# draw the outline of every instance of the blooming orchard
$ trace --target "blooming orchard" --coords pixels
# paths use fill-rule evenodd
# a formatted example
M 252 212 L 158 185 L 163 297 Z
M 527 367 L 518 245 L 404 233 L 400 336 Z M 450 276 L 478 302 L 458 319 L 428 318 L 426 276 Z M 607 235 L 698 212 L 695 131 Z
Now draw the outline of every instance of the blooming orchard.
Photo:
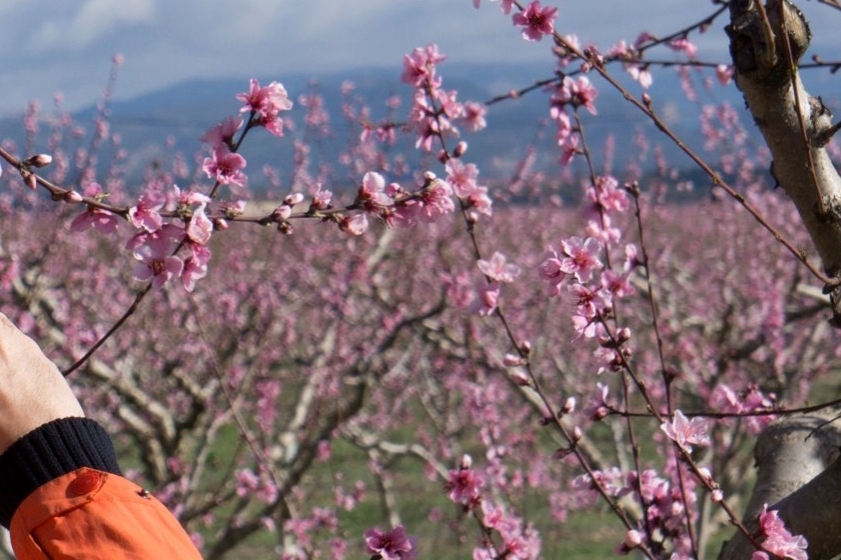
M 445 55 L 433 44 L 406 53 L 401 78 L 412 105 L 397 119 L 398 101 L 388 100 L 391 117 L 378 121 L 346 97 L 342 112 L 355 135 L 341 159 L 353 181 L 352 190 L 312 174 L 308 145 L 297 133 L 298 120 L 318 137 L 332 134 L 328 110 L 315 92 L 293 101 L 282 83 L 251 80 L 246 91 L 231 96 L 240 104 L 201 137 L 205 148 L 192 171 L 182 154 L 148 170 L 139 193 L 126 184 L 119 141 L 100 114 L 89 150 L 71 142 L 64 121 L 50 127 L 45 154 L 31 154 L 39 117 L 34 107 L 26 114 L 27 145 L 4 144 L 4 213 L 0 276 L 7 314 L 46 345 L 82 394 L 91 413 L 117 429 L 132 472 L 171 506 L 209 559 L 239 554 L 260 542 L 283 559 L 448 557 L 419 525 L 443 527 L 458 554 L 477 560 L 559 558 L 556 525 L 601 503 L 615 517 L 612 551 L 673 560 L 706 557 L 717 530 L 735 525 L 756 558 L 807 558 L 808 540 L 790 530 L 772 505 L 740 515 L 750 457 L 745 445 L 772 421 L 810 399 L 810 384 L 840 365 L 820 281 L 830 291 L 838 286 L 817 271 L 795 208 L 773 189 L 768 150 L 754 146 L 730 105 L 704 105 L 698 113 L 706 150 L 702 156 L 688 150 L 657 115 L 649 90 L 663 66 L 677 65 L 686 96 L 697 102 L 694 68 L 711 98 L 717 87 L 731 87 L 735 69 L 727 63 L 701 63 L 693 39 L 726 11 L 715 1 L 708 18 L 663 38 L 646 32 L 603 49 L 562 33 L 563 11 L 536 1 L 500 0 L 498 6 L 524 40 L 549 47 L 550 79 L 492 100 L 465 100 L 445 85 Z M 491 181 L 471 158 L 470 135 L 493 126 L 493 105 L 527 95 L 545 104 L 555 161 L 550 171 L 536 169 L 527 155 L 514 182 Z M 617 173 L 608 148 L 602 162 L 584 132 L 613 88 L 707 172 L 713 196 L 697 195 L 690 205 L 663 202 L 688 188 L 677 169 L 641 134 L 632 139 L 640 153 Z M 276 189 L 282 169 L 251 170 L 247 158 L 253 131 L 263 128 L 273 141 L 295 143 L 291 190 Z M 559 188 L 581 190 L 577 208 L 556 208 L 545 194 Z M 544 195 L 540 205 L 501 203 L 525 184 Z M 405 136 L 423 157 L 411 173 L 397 141 Z M 116 150 L 108 170 L 97 159 L 97 150 L 109 141 Z M 267 181 L 271 203 L 253 199 L 252 184 Z M 421 515 L 409 515 L 401 491 L 420 504 Z M 677 58 L 662 64 L 648 58 L 662 50 Z M 532 499 L 539 499 L 542 514 L 530 518 Z M 361 511 L 366 529 L 350 531 Z M 349 457 L 365 469 L 337 466 Z M 630 76 L 634 91 L 613 73 Z

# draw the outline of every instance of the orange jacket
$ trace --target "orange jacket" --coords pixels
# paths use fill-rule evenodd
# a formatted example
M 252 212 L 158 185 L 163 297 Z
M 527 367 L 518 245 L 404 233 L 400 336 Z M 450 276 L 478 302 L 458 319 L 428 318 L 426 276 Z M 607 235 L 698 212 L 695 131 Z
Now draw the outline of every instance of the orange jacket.
M 201 556 L 182 527 L 165 506 L 140 487 L 120 476 L 88 468 L 80 468 L 44 484 L 28 496 L 15 511 L 10 526 L 12 545 L 18 560 L 201 560 Z

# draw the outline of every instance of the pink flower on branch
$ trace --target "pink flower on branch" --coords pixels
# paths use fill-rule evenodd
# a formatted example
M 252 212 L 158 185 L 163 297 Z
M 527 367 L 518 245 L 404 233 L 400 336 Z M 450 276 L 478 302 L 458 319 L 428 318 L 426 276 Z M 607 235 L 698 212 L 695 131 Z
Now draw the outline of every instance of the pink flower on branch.
M 119 221 L 116 215 L 106 210 L 92 206 L 88 206 L 87 210 L 78 216 L 71 222 L 70 227 L 71 231 L 76 232 L 81 232 L 86 230 L 92 228 L 101 233 L 106 234 L 114 233 L 119 225 Z
M 200 140 L 205 143 L 209 144 L 213 148 L 226 145 L 229 149 L 233 147 L 233 140 L 236 133 L 242 125 L 243 121 L 242 117 L 229 116 L 226 120 L 215 125 L 201 136 Z
M 507 264 L 505 256 L 499 252 L 495 252 L 489 261 L 482 259 L 477 262 L 478 268 L 488 277 L 492 280 L 502 282 L 513 282 L 515 278 L 519 275 L 521 271 L 519 267 L 513 264 Z
M 205 158 L 203 165 L 203 170 L 209 178 L 214 179 L 222 184 L 239 186 L 243 188 L 248 178 L 242 170 L 246 167 L 246 162 L 245 158 L 238 154 L 229 151 L 225 145 L 218 145 L 213 149 L 211 157 Z
M 362 184 L 359 189 L 357 195 L 356 203 L 366 212 L 379 217 L 386 221 L 389 226 L 393 225 L 394 214 L 393 209 L 393 200 L 385 191 L 386 186 L 385 179 L 381 174 L 374 172 L 366 172 L 363 177 Z
M 340 217 L 338 223 L 339 229 L 345 233 L 352 236 L 358 236 L 363 234 L 368 228 L 368 222 L 366 214 L 356 214 L 349 217 Z
M 76 232 L 81 232 L 92 228 L 101 233 L 106 234 L 114 233 L 119 225 L 119 220 L 117 216 L 109 211 L 89 204 L 86 211 L 79 215 L 71 222 L 70 227 L 71 231 Z M 86 185 L 83 190 L 85 197 L 92 198 L 98 201 L 107 196 L 102 190 L 101 186 L 98 183 L 92 182 Z
M 472 467 L 472 460 L 469 455 L 465 455 L 462 460 L 458 469 L 449 471 L 448 476 L 448 480 L 444 485 L 449 497 L 453 502 L 470 507 L 475 507 L 479 505 L 480 497 L 480 489 L 484 482 L 480 474 L 475 472 Z
M 485 117 L 487 110 L 485 105 L 480 103 L 468 101 L 463 104 L 462 109 L 462 114 L 458 122 L 462 123 L 469 132 L 476 132 L 487 128 L 487 122 Z
M 783 520 L 779 518 L 778 511 L 774 510 L 768 511 L 766 503 L 759 515 L 759 529 L 766 538 L 761 544 L 762 548 L 780 558 L 795 560 L 808 560 L 807 552 L 808 544 L 806 539 L 801 535 L 793 536 L 785 527 Z M 758 551 L 751 557 L 755 559 L 762 558 L 767 559 L 768 555 Z
M 708 423 L 705 418 L 696 417 L 691 420 L 687 419 L 681 411 L 677 410 L 672 421 L 661 424 L 660 428 L 666 435 L 686 451 L 691 451 L 691 444 L 705 446 L 710 444 L 710 439 L 707 434 L 708 428 Z
M 281 111 L 290 110 L 293 106 L 283 85 L 275 81 L 262 88 L 256 79 L 251 79 L 249 91 L 237 95 L 236 98 L 245 104 L 239 112 L 249 112 L 253 115 L 252 122 L 258 126 L 262 126 L 277 137 L 281 137 L 283 133 L 283 120 L 278 116 Z
M 561 242 L 561 246 L 566 257 L 561 258 L 560 271 L 569 275 L 574 275 L 579 282 L 585 282 L 589 281 L 594 270 L 599 269 L 603 266 L 597 255 L 601 251 L 602 247 L 601 243 L 597 240 L 593 238 L 588 238 L 584 240 L 576 236 Z
M 568 76 L 563 79 L 561 86 L 556 92 L 552 100 L 553 105 L 558 106 L 562 106 L 566 104 L 570 104 L 574 107 L 582 106 L 593 115 L 597 115 L 597 110 L 594 104 L 595 99 L 598 97 L 598 90 L 594 87 L 587 76 L 580 76 L 577 80 Z
M 421 87 L 426 84 L 436 87 L 435 70 L 436 64 L 445 60 L 446 56 L 438 52 L 438 48 L 436 44 L 430 44 L 423 48 L 416 47 L 410 54 L 404 55 L 403 71 L 400 78 L 403 82 L 416 87 Z
M 158 289 L 174 277 L 180 276 L 184 267 L 184 262 L 178 257 L 173 255 L 173 251 L 184 237 L 184 231 L 173 225 L 166 225 L 152 233 L 140 233 L 128 241 L 127 248 L 132 251 L 136 260 L 140 261 L 133 269 L 134 279 L 141 281 L 152 281 L 154 287 Z
M 414 560 L 417 556 L 418 552 L 415 540 L 406 535 L 404 527 L 401 524 L 390 531 L 385 532 L 378 528 L 373 528 L 368 530 L 364 534 L 366 549 L 366 553 L 375 555 L 382 560 Z
M 558 8 L 546 7 L 542 7 L 539 1 L 535 0 L 528 5 L 525 10 L 512 16 L 512 20 L 514 24 L 523 27 L 522 37 L 528 41 L 540 41 L 544 35 L 550 35 L 554 33 L 554 21 L 558 12 Z
M 563 272 L 561 259 L 555 250 L 548 246 L 549 256 L 539 265 L 539 276 L 543 279 L 549 282 L 550 288 L 550 296 L 557 296 L 560 292 L 560 288 L 567 275 Z
M 195 286 L 196 281 L 206 276 L 208 264 L 211 256 L 211 252 L 209 248 L 203 245 L 190 242 L 188 244 L 191 254 L 184 262 L 184 266 L 181 276 L 182 283 L 186 291 L 192 292 Z
M 130 208 L 128 213 L 130 222 L 137 228 L 141 228 L 149 232 L 155 231 L 162 226 L 163 220 L 158 211 L 165 205 L 165 198 L 161 193 L 154 191 L 150 191 L 143 194 L 138 201 L 137 205 Z

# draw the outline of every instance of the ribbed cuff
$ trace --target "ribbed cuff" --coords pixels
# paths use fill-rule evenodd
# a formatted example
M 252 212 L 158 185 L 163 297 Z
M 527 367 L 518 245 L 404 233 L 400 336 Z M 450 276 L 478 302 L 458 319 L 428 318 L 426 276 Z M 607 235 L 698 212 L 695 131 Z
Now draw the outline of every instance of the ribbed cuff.
M 71 417 L 52 421 L 37 428 L 12 444 L 0 457 L 0 524 L 7 528 L 16 509 L 29 494 L 44 484 L 58 477 L 83 467 L 87 467 L 116 474 L 121 474 L 112 442 L 106 431 L 94 421 L 86 418 Z

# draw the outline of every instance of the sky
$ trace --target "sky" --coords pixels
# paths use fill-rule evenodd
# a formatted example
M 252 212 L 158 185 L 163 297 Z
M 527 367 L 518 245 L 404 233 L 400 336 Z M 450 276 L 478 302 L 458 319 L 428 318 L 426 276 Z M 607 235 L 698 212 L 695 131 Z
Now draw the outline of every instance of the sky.
M 0 0 L 0 116 L 19 112 L 29 100 L 37 99 L 48 108 L 55 92 L 62 92 L 70 109 L 94 104 L 105 85 L 114 53 L 121 53 L 125 60 L 117 80 L 116 98 L 128 99 L 194 78 L 269 76 L 282 82 L 284 73 L 298 72 L 325 73 L 364 67 L 400 67 L 403 53 L 433 42 L 455 62 L 546 62 L 548 69 L 553 65 L 548 39 L 536 44 L 525 42 L 495 1 L 483 0 L 479 10 L 468 0 L 211 0 Z M 563 34 L 574 33 L 584 42 L 596 42 L 604 51 L 621 38 L 632 42 L 642 30 L 663 35 L 695 22 L 714 11 L 711 0 L 556 0 L 543 2 L 560 8 L 556 26 Z M 814 2 L 799 2 L 812 21 L 815 37 L 834 37 L 841 13 Z M 720 18 L 708 33 L 695 39 L 704 58 L 727 61 L 724 18 Z

